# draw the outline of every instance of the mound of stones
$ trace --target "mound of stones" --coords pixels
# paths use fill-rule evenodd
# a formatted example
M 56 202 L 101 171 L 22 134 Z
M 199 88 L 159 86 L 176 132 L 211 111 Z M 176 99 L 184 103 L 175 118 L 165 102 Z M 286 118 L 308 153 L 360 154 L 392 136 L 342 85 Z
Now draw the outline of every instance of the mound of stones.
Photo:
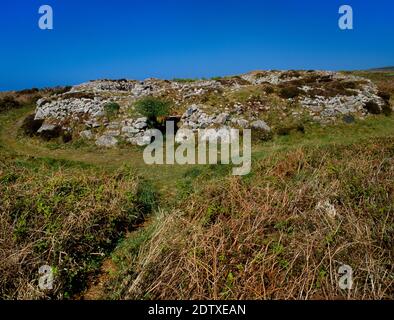
M 131 144 L 142 146 L 150 143 L 149 126 L 147 119 L 133 112 L 133 102 L 147 96 L 156 96 L 172 101 L 177 110 L 184 110 L 173 115 L 179 119 L 178 127 L 191 129 L 196 132 L 200 129 L 211 128 L 252 128 L 253 130 L 270 131 L 273 124 L 264 122 L 262 115 L 271 109 L 264 99 L 274 96 L 279 106 L 298 106 L 298 111 L 293 112 L 294 117 L 301 112 L 306 113 L 316 121 L 322 123 L 334 121 L 340 116 L 356 115 L 362 118 L 369 113 L 378 113 L 388 105 L 388 98 L 379 94 L 377 87 L 369 80 L 342 73 L 323 71 L 259 71 L 236 76 L 208 80 L 186 81 L 147 79 L 143 81 L 129 80 L 97 80 L 76 85 L 68 92 L 38 100 L 35 115 L 35 121 L 43 121 L 38 133 L 49 132 L 59 128 L 81 138 L 94 141 L 99 147 L 114 147 L 122 140 Z M 250 88 L 261 88 L 265 96 L 247 101 L 228 101 L 227 96 L 234 96 Z M 112 102 L 119 103 L 120 109 L 115 119 L 106 115 L 105 106 Z M 207 104 L 207 100 L 212 96 L 217 97 L 218 105 Z

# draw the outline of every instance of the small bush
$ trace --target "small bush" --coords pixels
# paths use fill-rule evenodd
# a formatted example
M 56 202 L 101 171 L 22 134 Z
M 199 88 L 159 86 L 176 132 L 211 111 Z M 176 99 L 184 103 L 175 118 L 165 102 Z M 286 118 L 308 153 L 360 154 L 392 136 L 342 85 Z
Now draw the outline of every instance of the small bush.
M 374 114 L 380 114 L 382 111 L 380 107 L 377 103 L 373 101 L 368 101 L 364 106 L 364 107 L 369 113 Z
M 280 91 L 279 95 L 280 97 L 285 99 L 289 99 L 297 97 L 300 93 L 301 91 L 297 88 L 299 87 L 294 86 L 290 86 L 288 87 L 283 87 Z
M 379 98 L 380 97 L 387 102 L 390 101 L 390 97 L 391 97 L 390 93 L 382 91 L 379 91 L 378 94 Z
M 143 98 L 135 103 L 136 111 L 145 116 L 152 122 L 157 123 L 159 117 L 164 117 L 169 115 L 170 107 L 170 103 L 161 99 L 153 97 L 145 97 L 147 98 Z
M 267 87 L 263 87 L 265 88 L 263 89 L 266 94 L 271 94 L 275 92 L 275 90 L 273 86 L 265 86 Z
M 22 106 L 21 103 L 16 100 L 15 99 L 14 97 L 10 96 L 6 96 L 0 99 L 0 112 L 3 112 L 8 111 L 12 109 L 20 108 Z
M 118 113 L 120 109 L 120 107 L 118 103 L 110 102 L 112 103 L 108 103 L 104 106 L 104 110 L 108 118 L 112 118 L 116 116 Z
M 72 140 L 72 133 L 70 131 L 66 131 L 66 130 L 62 132 L 61 137 L 63 142 L 66 143 L 71 142 Z

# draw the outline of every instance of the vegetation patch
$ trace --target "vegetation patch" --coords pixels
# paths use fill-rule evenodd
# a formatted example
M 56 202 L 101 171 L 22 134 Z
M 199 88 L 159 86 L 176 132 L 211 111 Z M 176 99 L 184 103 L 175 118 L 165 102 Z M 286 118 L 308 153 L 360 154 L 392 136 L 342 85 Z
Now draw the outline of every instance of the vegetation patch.
M 393 197 L 394 141 L 392 137 L 368 140 L 350 146 L 301 147 L 289 152 L 272 154 L 254 164 L 253 175 L 247 180 L 231 176 L 207 182 L 203 176 L 193 182 L 201 187 L 187 197 L 173 210 L 160 218 L 146 240 L 130 255 L 127 246 L 117 253 L 118 273 L 110 282 L 107 294 L 111 295 L 115 287 L 117 298 L 140 299 L 332 299 L 344 298 L 382 299 L 391 297 L 393 271 L 392 260 L 392 248 L 394 244 Z M 337 270 L 343 263 L 353 267 L 353 291 L 341 290 L 338 285 L 339 277 Z M 374 285 L 367 280 L 373 275 Z
M 138 188 L 138 180 L 127 170 L 110 173 L 94 168 L 82 170 L 78 165 L 32 160 L 22 161 L 2 156 L 0 167 L 0 193 L 1 197 L 0 218 L 0 237 L 2 241 L 2 249 L 0 253 L 0 296 L 5 299 L 68 298 L 81 291 L 85 286 L 88 275 L 97 270 L 100 262 L 127 229 L 132 227 L 141 214 L 133 202 Z M 55 275 L 54 287 L 52 291 L 46 292 L 38 289 L 38 268 L 43 265 L 50 265 Z
M 147 117 L 149 122 L 155 127 L 160 123 L 160 118 L 163 117 L 168 116 L 171 108 L 171 104 L 169 102 L 159 98 L 153 97 L 148 97 L 138 100 L 135 104 L 135 110 L 145 117 Z
M 104 111 L 108 119 L 112 119 L 116 117 L 120 109 L 120 105 L 119 104 L 114 102 L 111 102 L 104 105 Z

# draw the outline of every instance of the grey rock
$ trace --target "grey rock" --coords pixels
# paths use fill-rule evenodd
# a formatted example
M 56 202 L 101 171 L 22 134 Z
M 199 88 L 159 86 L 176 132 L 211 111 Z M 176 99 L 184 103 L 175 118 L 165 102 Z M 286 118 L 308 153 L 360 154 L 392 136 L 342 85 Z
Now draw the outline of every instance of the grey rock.
M 122 126 L 121 132 L 127 134 L 135 134 L 139 132 L 140 131 L 139 129 L 132 126 L 124 126 L 123 128 Z
M 150 144 L 151 142 L 151 135 L 149 134 L 144 134 L 146 133 L 133 137 L 127 140 L 131 143 L 131 144 L 141 146 L 145 146 Z
M 262 120 L 256 120 L 251 123 L 251 128 L 259 130 L 270 131 L 271 131 L 271 128 Z
M 189 117 L 194 113 L 199 110 L 198 106 L 196 105 L 191 105 L 186 111 L 185 115 L 188 117 Z
M 238 119 L 237 121 L 237 125 L 241 127 L 241 128 L 245 128 L 248 127 L 249 123 L 247 120 L 243 119 Z
M 105 133 L 105 135 L 115 137 L 119 136 L 120 134 L 119 130 L 107 130 Z
M 112 122 L 108 124 L 107 129 L 115 130 L 120 128 L 120 123 L 118 122 Z
M 118 141 L 115 137 L 107 135 L 104 135 L 100 137 L 95 142 L 97 146 L 102 147 L 114 147 L 117 145 Z
M 146 118 L 148 117 L 140 117 L 142 118 L 137 118 L 135 122 L 136 123 L 146 123 L 148 119 Z
M 41 133 L 47 131 L 51 131 L 55 130 L 58 126 L 57 125 L 44 123 L 38 130 L 37 133 Z
M 147 127 L 147 123 L 145 122 L 138 122 L 134 124 L 134 127 L 138 129 L 143 129 Z
M 219 124 L 225 124 L 226 122 L 229 118 L 229 114 L 227 113 L 222 113 L 217 116 L 216 117 L 213 121 L 214 123 Z
M 94 136 L 91 130 L 85 130 L 81 132 L 80 133 L 80 137 L 84 139 L 90 140 L 93 139 L 93 135 Z

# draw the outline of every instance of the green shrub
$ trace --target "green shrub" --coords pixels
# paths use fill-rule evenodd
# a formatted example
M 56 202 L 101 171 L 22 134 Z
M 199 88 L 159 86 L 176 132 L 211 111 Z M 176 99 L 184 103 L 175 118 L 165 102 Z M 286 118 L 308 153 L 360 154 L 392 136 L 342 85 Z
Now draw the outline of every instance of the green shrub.
M 105 110 L 106 115 L 108 118 L 112 118 L 116 116 L 118 113 L 120 109 L 120 107 L 118 103 L 112 102 L 111 103 L 107 103 L 104 107 L 104 112 Z
M 161 117 L 168 116 L 171 106 L 169 102 L 155 97 L 147 97 L 143 98 L 135 103 L 136 111 L 143 115 L 147 117 L 149 121 L 156 123 L 158 122 L 158 118 Z

